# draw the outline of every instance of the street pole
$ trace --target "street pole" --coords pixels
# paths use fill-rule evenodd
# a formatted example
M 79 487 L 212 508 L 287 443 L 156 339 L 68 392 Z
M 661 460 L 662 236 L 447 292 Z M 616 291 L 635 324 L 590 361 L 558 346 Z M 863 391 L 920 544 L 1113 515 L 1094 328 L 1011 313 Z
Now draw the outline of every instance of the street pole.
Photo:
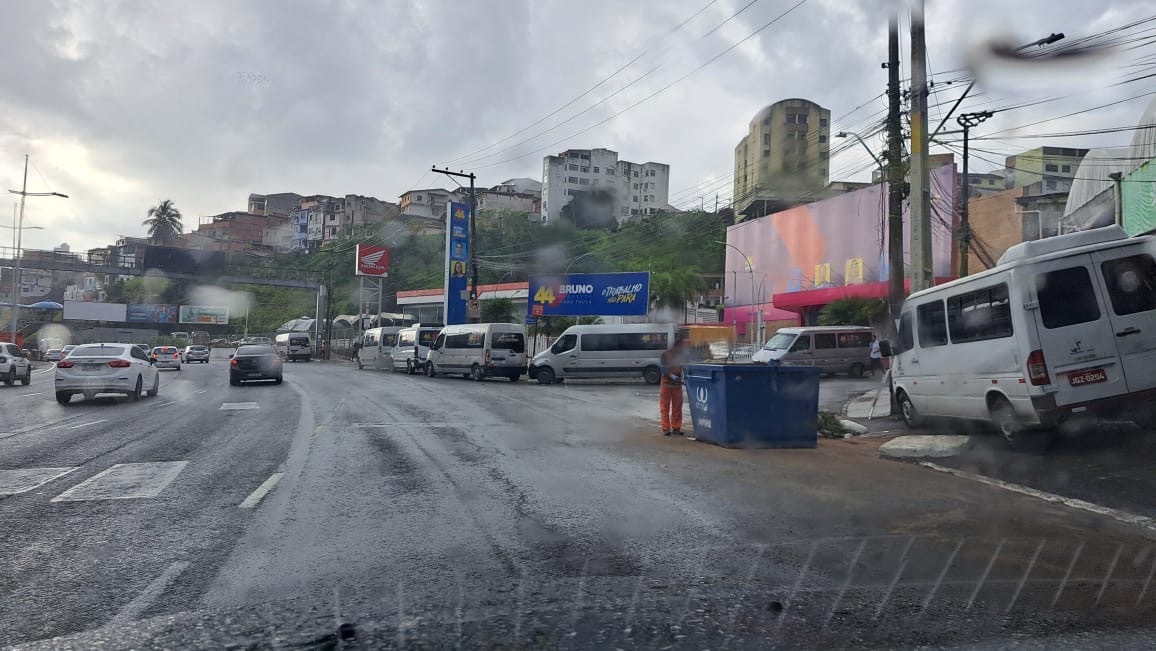
M 932 275 L 931 216 L 927 101 L 928 97 L 924 16 L 924 0 L 915 0 L 911 12 L 911 138 L 910 207 L 911 291 L 916 292 L 930 287 L 933 282 Z
M 970 188 L 969 167 L 969 133 L 971 128 L 977 126 L 992 116 L 990 110 L 959 115 L 957 121 L 963 128 L 962 181 L 962 203 L 960 215 L 959 240 L 960 259 L 958 276 L 962 278 L 969 274 L 969 254 L 971 235 L 969 219 Z
M 889 24 L 888 53 L 888 115 L 887 120 L 888 142 L 887 162 L 888 202 L 888 300 L 890 311 L 888 338 L 897 342 L 895 329 L 905 295 L 904 286 L 904 266 L 902 205 L 904 197 L 904 171 L 901 163 L 902 153 L 901 113 L 899 79 L 899 28 L 897 15 L 892 15 Z
M 10 343 L 18 345 L 17 339 L 18 321 L 18 312 L 20 301 L 21 259 L 20 250 L 22 246 L 22 235 L 25 201 L 27 194 L 27 179 L 29 160 L 29 155 L 25 154 L 22 186 L 20 194 L 19 215 L 15 228 L 15 236 L 16 240 L 15 249 L 13 253 L 14 259 L 13 288 L 11 302 L 11 314 Z
M 716 244 L 721 244 L 727 247 L 732 248 L 742 256 L 750 274 L 751 288 L 751 304 L 752 312 L 755 308 L 756 291 L 753 268 L 749 259 L 744 252 L 735 245 L 722 241 L 715 241 Z M 751 344 L 754 345 L 755 332 L 753 328 L 750 333 Z M 761 316 L 761 303 L 758 310 Z M 737 281 L 736 288 L 737 290 Z

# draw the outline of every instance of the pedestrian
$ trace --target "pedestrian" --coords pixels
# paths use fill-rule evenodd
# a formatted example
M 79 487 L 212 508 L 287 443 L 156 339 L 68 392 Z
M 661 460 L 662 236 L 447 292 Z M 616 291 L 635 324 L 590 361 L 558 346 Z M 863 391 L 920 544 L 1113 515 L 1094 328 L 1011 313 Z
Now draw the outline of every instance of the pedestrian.
M 870 369 L 872 377 L 875 377 L 876 370 L 882 371 L 882 358 L 880 344 L 876 336 L 872 334 L 871 338 L 869 355 L 870 359 Z
M 660 383 L 660 422 L 664 436 L 683 435 L 682 427 L 683 413 L 683 374 L 682 365 L 687 359 L 687 340 L 678 340 L 671 348 L 663 352 L 660 359 L 661 378 Z
M 321 359 L 326 359 L 326 345 L 324 340 L 319 342 L 319 350 Z
M 353 340 L 351 356 L 351 361 L 359 361 L 359 352 L 362 346 L 360 338 Z

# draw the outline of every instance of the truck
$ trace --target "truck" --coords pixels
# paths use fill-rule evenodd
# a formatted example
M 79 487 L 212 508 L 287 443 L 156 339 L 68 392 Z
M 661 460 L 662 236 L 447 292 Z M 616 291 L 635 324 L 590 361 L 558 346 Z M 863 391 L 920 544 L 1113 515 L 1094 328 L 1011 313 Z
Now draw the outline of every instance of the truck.
M 194 331 L 190 333 L 189 344 L 192 345 L 196 345 L 209 346 L 211 339 L 210 333 L 206 331 Z

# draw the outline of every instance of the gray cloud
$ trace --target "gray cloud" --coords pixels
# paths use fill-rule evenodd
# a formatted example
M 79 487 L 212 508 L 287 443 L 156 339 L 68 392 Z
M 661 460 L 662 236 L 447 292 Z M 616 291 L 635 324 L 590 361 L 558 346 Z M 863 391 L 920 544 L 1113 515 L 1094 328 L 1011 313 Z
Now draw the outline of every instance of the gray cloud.
M 637 101 L 692 69 L 794 3 L 786 0 L 762 0 L 708 38 L 695 40 L 746 2 L 720 0 L 674 36 L 665 36 L 673 26 L 705 4 L 705 0 L 652 3 L 429 0 L 425 2 L 236 2 L 167 3 L 15 0 L 6 4 L 0 35 L 8 53 L 0 68 L 0 179 L 16 188 L 21 155 L 28 152 L 52 189 L 72 194 L 72 200 L 29 202 L 28 220 L 51 229 L 27 234 L 33 247 L 68 241 L 78 248 L 100 245 L 122 234 L 139 234 L 146 209 L 162 198 L 173 198 L 193 227 L 197 217 L 243 207 L 248 192 L 362 193 L 393 199 L 412 184 L 439 185 L 443 180 L 424 173 L 430 165 L 471 152 L 524 127 L 598 81 L 650 44 L 652 50 L 620 77 L 539 128 L 561 121 L 656 65 L 656 73 L 588 114 L 514 151 L 482 159 L 479 166 L 528 153 L 512 163 L 480 168 L 483 184 L 514 176 L 539 176 L 544 147 Z M 793 14 L 678 85 L 597 129 L 551 148 L 606 146 L 633 160 L 655 160 L 672 164 L 672 192 L 731 171 L 734 144 L 757 109 L 786 96 L 810 97 L 832 109 L 837 129 L 866 128 L 883 108 L 884 69 L 887 0 L 857 3 L 811 0 Z M 928 4 L 929 55 L 935 71 L 960 67 L 971 41 L 1008 23 L 1002 2 L 939 1 Z M 1153 3 L 1033 2 L 1017 4 L 1014 36 L 1028 41 L 1058 30 L 1073 37 L 1155 12 Z M 989 123 L 993 131 L 1142 92 L 1137 84 L 999 115 Z M 1080 117 L 1079 129 L 1134 123 L 1144 100 Z M 857 172 L 871 163 L 866 153 L 852 149 L 832 162 L 832 172 Z M 1024 140 L 990 143 L 991 148 L 1009 152 L 1041 144 Z M 1121 144 L 1131 137 L 1122 133 L 1118 142 L 1107 137 L 1060 144 Z M 46 184 L 34 174 L 34 190 Z

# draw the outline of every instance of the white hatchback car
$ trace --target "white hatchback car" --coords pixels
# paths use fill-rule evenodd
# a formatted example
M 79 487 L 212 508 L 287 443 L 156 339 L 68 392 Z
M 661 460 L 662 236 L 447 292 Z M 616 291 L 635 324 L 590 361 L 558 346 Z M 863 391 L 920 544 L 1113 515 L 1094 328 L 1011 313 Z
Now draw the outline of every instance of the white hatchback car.
M 159 374 L 155 365 L 149 357 L 136 346 L 110 343 L 106 344 L 87 344 L 76 347 L 68 357 L 57 363 L 55 378 L 56 399 L 61 404 L 67 404 L 75 394 L 83 394 L 87 400 L 103 393 L 117 393 L 126 395 L 135 400 L 139 400 L 147 389 L 148 396 L 156 396 L 159 392 Z

